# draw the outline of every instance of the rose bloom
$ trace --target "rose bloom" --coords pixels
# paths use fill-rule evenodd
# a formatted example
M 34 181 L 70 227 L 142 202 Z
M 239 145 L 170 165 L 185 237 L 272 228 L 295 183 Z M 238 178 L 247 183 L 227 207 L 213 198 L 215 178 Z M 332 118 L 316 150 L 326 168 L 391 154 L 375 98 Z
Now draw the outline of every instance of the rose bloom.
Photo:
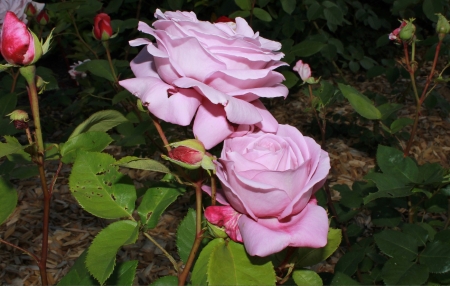
M 36 13 L 38 13 L 44 8 L 45 4 L 39 3 L 33 1 L 27 0 L 1 0 L 0 3 L 0 26 L 2 25 L 6 15 L 6 12 L 9 11 L 14 12 L 20 20 L 26 24 L 27 22 L 27 18 L 25 14 L 25 9 L 27 8 L 28 4 L 28 3 L 32 3 L 33 5 L 36 9 Z
M 194 116 L 193 130 L 196 137 L 209 149 L 231 135 L 241 135 L 253 131 L 255 127 L 267 132 L 276 132 L 278 124 L 272 115 L 268 112 L 259 99 L 261 97 L 272 97 L 287 96 L 288 89 L 281 83 L 285 78 L 273 69 L 286 64 L 280 60 L 284 55 L 278 51 L 281 47 L 280 43 L 263 38 L 253 31 L 245 20 L 238 17 L 235 23 L 212 23 L 198 20 L 193 12 L 162 12 L 158 9 L 155 14 L 157 21 L 153 22 L 154 29 L 140 21 L 138 30 L 151 35 L 156 39 L 156 45 L 147 39 L 137 39 L 129 42 L 131 46 L 147 45 L 131 63 L 131 68 L 136 78 L 120 81 L 121 85 L 140 98 L 149 111 L 162 120 L 184 126 L 190 124 Z
M 90 59 L 85 59 L 87 60 L 75 62 L 73 65 L 70 65 L 70 69 L 71 68 L 68 72 L 72 79 L 76 79 L 79 76 L 83 78 L 84 78 L 88 75 L 85 72 L 77 71 L 76 68 L 77 67 L 82 64 L 88 61 L 90 61 Z
M 246 250 L 250 255 L 265 256 L 278 252 L 289 246 L 319 248 L 325 246 L 327 242 L 328 226 L 328 217 L 326 212 L 322 207 L 318 206 L 314 194 L 324 184 L 330 168 L 330 160 L 328 155 L 312 138 L 303 136 L 296 128 L 288 125 L 279 125 L 278 131 L 274 134 L 259 132 L 225 140 L 221 156 L 216 163 L 216 172 L 222 186 L 222 190 L 218 190 L 217 199 L 223 206 L 211 206 L 206 208 L 205 216 L 210 223 L 223 227 L 232 240 L 244 243 Z M 212 192 L 208 186 L 204 186 L 203 191 Z
M 309 78 L 311 77 L 311 70 L 308 64 L 302 62 L 302 60 L 299 60 L 294 67 L 293 70 L 298 72 L 299 75 L 303 81 L 305 81 Z

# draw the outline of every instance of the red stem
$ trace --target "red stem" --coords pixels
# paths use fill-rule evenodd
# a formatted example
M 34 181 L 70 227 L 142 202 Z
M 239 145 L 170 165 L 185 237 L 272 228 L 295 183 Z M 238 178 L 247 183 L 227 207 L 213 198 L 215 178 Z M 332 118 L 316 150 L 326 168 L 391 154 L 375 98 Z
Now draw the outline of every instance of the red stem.
M 419 106 L 421 106 L 426 97 L 426 92 L 432 79 L 433 78 L 437 62 L 440 51 L 441 45 L 443 40 L 441 39 L 440 39 L 436 48 L 434 60 L 433 61 L 432 68 L 428 77 L 419 102 Z

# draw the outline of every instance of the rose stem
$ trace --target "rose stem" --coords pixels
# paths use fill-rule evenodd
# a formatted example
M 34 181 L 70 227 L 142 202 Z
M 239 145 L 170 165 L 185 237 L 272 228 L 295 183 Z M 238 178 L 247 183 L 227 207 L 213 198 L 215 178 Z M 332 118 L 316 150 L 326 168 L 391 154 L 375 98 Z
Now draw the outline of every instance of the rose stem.
M 75 29 L 76 34 L 78 38 L 89 51 L 94 54 L 94 55 L 98 60 L 99 58 L 97 54 L 84 40 L 80 34 L 74 18 L 72 14 L 70 13 L 68 13 L 69 16 Z
M 43 141 L 39 110 L 38 98 L 35 80 L 35 73 L 36 69 L 34 65 L 22 67 L 19 70 L 22 76 L 26 79 L 28 87 L 28 92 L 35 128 L 37 150 L 37 154 L 34 156 L 38 166 L 42 189 L 44 197 L 43 223 L 42 230 L 42 244 L 41 257 L 38 264 L 40 272 L 42 285 L 48 285 L 47 274 L 46 269 L 48 250 L 49 217 L 50 207 L 51 193 L 49 192 L 46 180 L 44 166 L 44 145 Z
M 322 139 L 321 144 L 321 148 L 323 149 L 325 145 L 325 129 L 323 124 L 321 124 L 321 122 L 316 110 L 313 104 L 313 95 L 312 88 L 310 84 L 308 84 L 309 93 L 310 97 L 310 101 L 311 107 L 312 109 L 321 132 L 321 137 Z
M 211 177 L 211 202 L 212 206 L 215 206 L 216 204 L 216 186 L 217 182 L 216 180 L 216 176 L 214 173 Z
M 201 187 L 204 180 L 200 180 L 195 183 L 196 203 L 196 237 L 190 253 L 186 262 L 185 267 L 178 277 L 178 285 L 181 286 L 185 284 L 187 278 L 188 272 L 189 274 L 191 268 L 197 252 L 203 238 L 202 221 L 202 192 Z
M 160 124 L 158 119 L 150 112 L 149 113 L 149 114 L 152 120 L 154 125 L 158 132 L 163 142 L 165 149 L 166 147 L 167 152 L 170 152 L 171 150 L 171 148 L 162 128 Z
M 177 263 L 173 257 L 159 244 L 158 244 L 156 240 L 153 239 L 148 233 L 144 232 L 144 236 L 146 236 L 156 247 L 160 249 L 163 253 L 169 260 L 173 265 L 176 271 L 178 272 L 179 270 Z

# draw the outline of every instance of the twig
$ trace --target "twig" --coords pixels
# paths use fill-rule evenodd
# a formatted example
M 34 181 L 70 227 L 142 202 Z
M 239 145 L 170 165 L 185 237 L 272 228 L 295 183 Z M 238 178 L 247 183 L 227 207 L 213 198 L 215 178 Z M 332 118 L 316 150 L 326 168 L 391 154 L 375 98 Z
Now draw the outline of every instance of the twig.
M 144 232 L 144 236 L 146 236 L 151 242 L 155 244 L 155 246 L 163 252 L 163 253 L 169 260 L 173 265 L 176 271 L 178 272 L 179 270 L 178 265 L 174 258 L 159 244 L 158 245 L 157 241 L 152 238 L 148 233 Z

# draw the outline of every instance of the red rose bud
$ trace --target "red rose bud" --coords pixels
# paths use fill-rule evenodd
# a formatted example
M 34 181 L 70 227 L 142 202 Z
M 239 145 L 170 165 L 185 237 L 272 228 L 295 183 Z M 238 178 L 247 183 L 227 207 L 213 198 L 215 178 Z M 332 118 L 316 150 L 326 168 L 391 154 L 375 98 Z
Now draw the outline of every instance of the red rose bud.
M 229 22 L 235 22 L 234 20 L 226 16 L 219 16 L 221 17 L 217 18 L 215 22 L 217 23 L 226 22 L 224 23 Z
M 95 39 L 104 41 L 110 39 L 113 33 L 112 29 L 110 17 L 105 13 L 101 13 L 96 15 L 94 19 L 94 23 L 93 34 Z
M 205 154 L 197 150 L 195 150 L 185 146 L 180 146 L 173 149 L 169 152 L 169 157 L 173 159 L 174 160 L 182 162 L 191 165 L 191 166 L 200 167 L 202 159 L 204 155 Z
M 43 26 L 48 24 L 49 22 L 49 16 L 45 10 L 42 10 L 38 15 L 36 18 L 37 22 L 41 25 L 43 25 Z
M 36 15 L 37 11 L 33 4 L 31 2 L 29 3 L 28 4 L 25 9 L 25 14 L 29 17 L 34 17 Z
M 408 41 L 412 39 L 415 33 L 416 29 L 415 25 L 412 22 L 416 19 L 411 19 L 408 21 L 409 20 L 405 20 L 403 21 L 407 23 L 406 24 L 403 28 L 402 26 L 399 33 L 399 38 L 404 41 Z
M 18 19 L 18 17 L 13 12 L 7 11 L 2 28 L 1 41 L 1 54 L 7 62 L 13 65 L 29 65 L 34 63 L 43 55 L 42 46 L 36 35 L 28 29 L 24 23 Z

